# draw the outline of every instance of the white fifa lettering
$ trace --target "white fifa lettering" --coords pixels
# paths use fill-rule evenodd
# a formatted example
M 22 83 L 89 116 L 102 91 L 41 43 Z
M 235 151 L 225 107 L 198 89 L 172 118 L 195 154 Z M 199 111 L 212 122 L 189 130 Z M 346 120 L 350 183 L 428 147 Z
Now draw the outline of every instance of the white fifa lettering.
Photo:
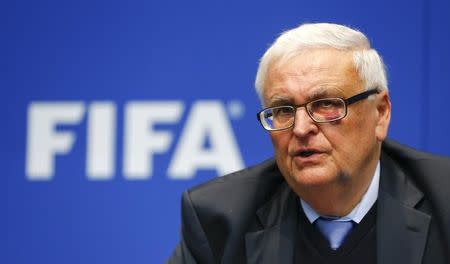
M 181 101 L 163 101 L 161 102 L 131 102 L 127 104 L 125 111 L 125 121 L 126 119 L 125 130 L 124 162 L 123 171 L 124 177 L 131 180 L 138 180 L 150 178 L 153 172 L 153 159 L 152 155 L 156 153 L 163 153 L 168 150 L 172 141 L 172 134 L 167 131 L 154 131 L 154 125 L 164 123 L 175 123 L 179 121 L 184 107 Z
M 68 131 L 56 131 L 56 125 L 67 125 L 78 124 L 82 118 L 84 113 L 84 104 L 81 102 L 33 102 L 29 104 L 28 113 L 28 126 L 27 141 L 26 164 L 26 174 L 28 179 L 33 180 L 49 180 L 53 177 L 55 169 L 55 154 L 66 154 L 71 150 L 76 138 L 74 134 Z
M 215 169 L 221 175 L 243 168 L 243 161 L 231 127 L 230 123 L 223 105 L 220 101 L 198 101 L 193 105 L 175 152 L 174 157 L 168 169 L 168 176 L 173 179 L 192 179 L 198 169 Z M 204 143 L 209 138 L 210 146 L 206 150 L 204 147 Z
M 110 102 L 94 102 L 89 106 L 88 117 L 88 121 L 86 169 L 87 177 L 92 180 L 108 180 L 112 178 L 115 170 L 114 164 L 116 135 L 115 136 L 116 128 L 116 107 L 114 103 Z

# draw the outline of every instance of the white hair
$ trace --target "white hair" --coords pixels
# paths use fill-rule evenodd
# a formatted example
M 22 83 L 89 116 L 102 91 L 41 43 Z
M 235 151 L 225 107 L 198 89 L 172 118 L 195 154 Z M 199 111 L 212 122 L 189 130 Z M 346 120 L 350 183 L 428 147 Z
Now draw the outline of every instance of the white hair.
M 352 52 L 354 65 L 366 89 L 377 88 L 381 90 L 388 90 L 385 66 L 381 57 L 376 50 L 371 48 L 369 40 L 364 34 L 357 30 L 342 25 L 326 23 L 316 23 L 314 24 L 303 24 L 295 28 L 282 33 L 267 50 L 260 60 L 255 82 L 255 86 L 258 94 L 262 102 L 266 77 L 269 67 L 275 62 L 282 63 L 296 56 L 309 49 L 322 48 L 332 48 Z

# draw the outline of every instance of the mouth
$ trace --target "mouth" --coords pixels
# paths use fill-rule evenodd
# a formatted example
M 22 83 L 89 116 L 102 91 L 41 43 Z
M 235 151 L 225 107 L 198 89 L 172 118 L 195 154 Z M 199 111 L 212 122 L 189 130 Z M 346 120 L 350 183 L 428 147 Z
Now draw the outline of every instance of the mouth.
M 320 153 L 314 150 L 306 150 L 304 151 L 297 152 L 299 153 L 297 155 L 304 158 L 309 157 L 315 154 Z
M 322 162 L 322 158 L 324 157 L 324 152 L 317 149 L 314 149 L 310 148 L 308 149 L 301 149 L 295 152 L 293 157 L 295 161 L 299 164 L 305 165 L 308 164 L 314 164 Z

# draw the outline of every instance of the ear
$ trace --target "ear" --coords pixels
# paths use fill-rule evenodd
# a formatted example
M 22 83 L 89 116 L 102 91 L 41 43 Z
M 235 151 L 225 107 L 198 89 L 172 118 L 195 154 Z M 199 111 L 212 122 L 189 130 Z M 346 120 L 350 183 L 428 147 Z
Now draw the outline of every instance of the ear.
M 386 138 L 390 121 L 391 111 L 391 105 L 390 98 L 388 92 L 389 91 L 383 90 L 377 97 L 377 122 L 375 130 L 375 133 L 377 140 L 382 141 Z

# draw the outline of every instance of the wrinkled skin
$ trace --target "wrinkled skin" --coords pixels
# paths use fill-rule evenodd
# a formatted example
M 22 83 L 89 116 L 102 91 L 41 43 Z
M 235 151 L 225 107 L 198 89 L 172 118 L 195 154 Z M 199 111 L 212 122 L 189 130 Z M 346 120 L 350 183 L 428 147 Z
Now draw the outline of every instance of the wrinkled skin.
M 271 132 L 270 136 L 274 147 L 277 164 L 286 180 L 296 193 L 313 207 L 319 213 L 323 215 L 343 216 L 349 213 L 360 200 L 368 188 L 380 156 L 381 143 L 386 137 L 390 119 L 391 104 L 386 90 L 349 106 L 347 116 L 343 119 L 332 123 L 318 124 L 311 120 L 304 108 L 299 108 L 296 114 L 294 127 L 286 130 Z M 351 53 L 332 49 L 310 49 L 282 63 L 273 62 L 269 69 L 265 82 L 263 96 L 266 107 L 278 105 L 299 105 L 315 99 L 327 97 L 336 97 L 347 98 L 364 91 L 365 87 L 358 74 L 353 64 Z M 313 155 L 306 157 L 299 154 L 306 150 L 313 151 Z

